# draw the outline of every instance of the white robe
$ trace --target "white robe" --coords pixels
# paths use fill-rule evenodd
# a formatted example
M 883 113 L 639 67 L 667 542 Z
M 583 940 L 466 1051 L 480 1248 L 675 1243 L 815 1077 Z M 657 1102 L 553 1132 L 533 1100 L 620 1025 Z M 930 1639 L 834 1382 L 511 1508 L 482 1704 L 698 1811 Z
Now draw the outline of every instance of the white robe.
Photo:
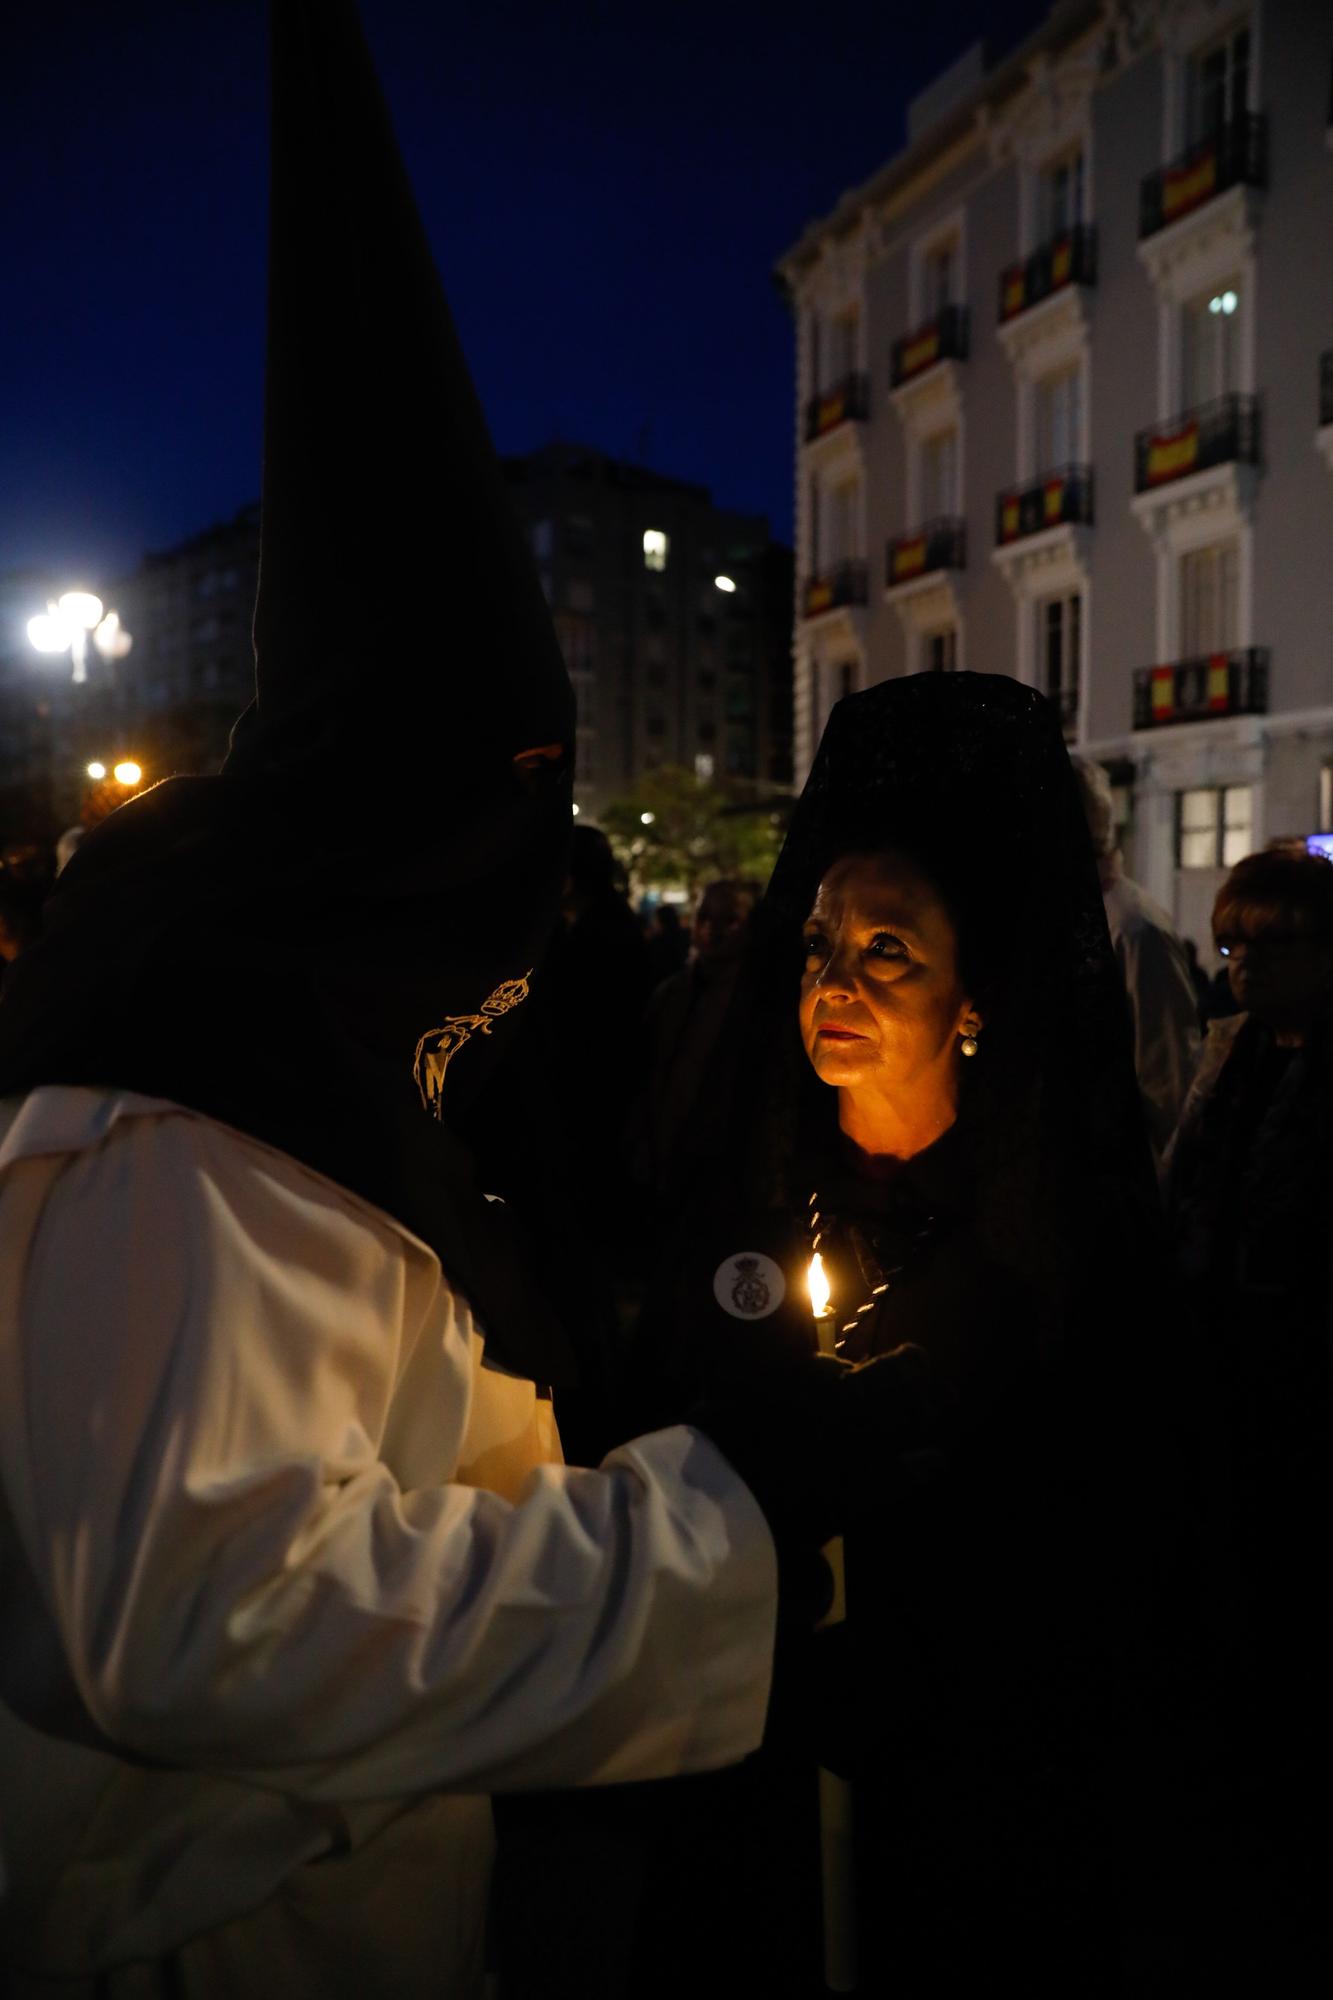
M 775 1550 L 754 1498 L 707 1439 L 684 1426 L 634 1441 L 593 1471 L 563 1467 L 552 1420 L 530 1385 L 486 1366 L 483 1336 L 429 1249 L 379 1210 L 282 1154 L 200 1115 L 127 1093 L 50 1087 L 0 1108 L 0 1577 L 23 1576 L 27 1595 L 6 1615 L 4 1688 L 27 1708 L 37 1687 L 87 1722 L 90 1748 L 37 1731 L 0 1706 L 0 1844 L 6 1875 L 5 1950 L 16 1992 L 116 1995 L 219 1994 L 466 1996 L 478 1991 L 491 1850 L 490 1791 L 628 1781 L 718 1768 L 758 1746 L 767 1705 L 776 1599 Z

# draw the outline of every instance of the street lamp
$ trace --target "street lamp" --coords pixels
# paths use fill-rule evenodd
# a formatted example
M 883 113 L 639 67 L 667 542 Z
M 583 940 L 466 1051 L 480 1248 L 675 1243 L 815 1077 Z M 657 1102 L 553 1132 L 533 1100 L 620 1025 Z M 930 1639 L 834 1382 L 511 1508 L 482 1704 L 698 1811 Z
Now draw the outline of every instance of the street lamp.
M 89 763 L 86 767 L 86 775 L 95 782 L 103 781 L 107 775 L 106 765 L 100 761 L 96 760 Z
M 133 789 L 141 783 L 143 774 L 140 766 L 132 760 L 124 760 L 115 764 L 112 775 L 117 783 L 127 789 Z
M 89 635 L 99 655 L 110 663 L 125 658 L 131 647 L 131 638 L 114 610 L 105 611 L 101 599 L 91 592 L 76 590 L 64 592 L 57 601 L 48 601 L 47 611 L 28 620 L 28 639 L 36 652 L 54 655 L 69 652 L 72 662 L 72 679 L 76 684 L 87 681 L 87 647 Z

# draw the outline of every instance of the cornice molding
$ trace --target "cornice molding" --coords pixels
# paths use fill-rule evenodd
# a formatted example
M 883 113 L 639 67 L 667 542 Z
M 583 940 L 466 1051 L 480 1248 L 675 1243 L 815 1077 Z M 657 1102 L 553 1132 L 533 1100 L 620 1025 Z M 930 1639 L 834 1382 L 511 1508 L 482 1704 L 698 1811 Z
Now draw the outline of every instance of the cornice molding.
M 1211 467 L 1151 491 L 1132 496 L 1130 508 L 1158 549 L 1173 553 L 1231 531 L 1250 522 L 1257 481 L 1256 467 L 1233 461 L 1220 466 Z
M 992 549 L 991 561 L 1004 576 L 1016 600 L 1024 601 L 1088 583 L 1091 528 L 1085 524 L 1062 523 L 1016 542 Z
M 996 336 L 1016 374 L 1031 379 L 1084 355 L 1087 351 L 1090 315 L 1090 288 L 1073 283 L 1030 306 L 1011 320 L 997 324 Z
M 1166 302 L 1180 304 L 1203 289 L 1212 277 L 1224 275 L 1228 267 L 1253 257 L 1260 206 L 1260 191 L 1245 185 L 1235 185 L 1193 212 L 1138 243 L 1137 253 L 1157 291 Z

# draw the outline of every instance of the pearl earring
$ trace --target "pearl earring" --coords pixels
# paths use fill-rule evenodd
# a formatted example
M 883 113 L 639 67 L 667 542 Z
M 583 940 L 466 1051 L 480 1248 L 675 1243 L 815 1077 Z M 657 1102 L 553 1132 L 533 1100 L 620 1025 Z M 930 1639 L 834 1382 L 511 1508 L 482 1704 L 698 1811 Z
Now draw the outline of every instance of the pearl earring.
M 977 1035 L 980 1030 L 968 1032 L 963 1038 L 961 1044 L 961 1054 L 966 1057 L 974 1057 L 978 1052 L 978 1045 Z

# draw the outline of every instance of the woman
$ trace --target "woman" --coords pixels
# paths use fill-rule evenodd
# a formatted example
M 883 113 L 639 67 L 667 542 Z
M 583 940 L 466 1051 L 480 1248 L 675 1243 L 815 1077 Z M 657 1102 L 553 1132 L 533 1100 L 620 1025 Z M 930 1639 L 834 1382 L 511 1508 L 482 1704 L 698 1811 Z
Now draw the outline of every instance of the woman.
M 1152 1307 L 1157 1202 L 1132 1065 L 1127 1014 L 1082 811 L 1057 721 L 1040 696 L 1007 678 L 963 674 L 897 679 L 842 701 L 832 715 L 762 908 L 727 1044 L 735 1054 L 728 1122 L 741 1154 L 717 1172 L 718 1203 L 800 1216 L 831 1280 L 836 1336 L 851 1361 L 913 1343 L 927 1355 L 945 1461 L 920 1461 L 914 1481 L 885 1474 L 878 1522 L 847 1543 L 847 1623 L 811 1663 L 788 1657 L 760 1766 L 703 1787 L 711 1802 L 675 1840 L 670 1867 L 688 1850 L 707 1893 L 720 1881 L 744 1900 L 743 1949 L 765 1953 L 766 1993 L 804 1994 L 818 1873 L 805 1841 L 815 1802 L 799 1778 L 817 1756 L 854 1781 L 862 1993 L 1095 1995 L 1116 1957 L 1105 1765 L 1131 1659 L 1125 1559 L 1139 1502 L 1118 1467 L 1145 1463 L 1127 1411 L 1125 1349 Z M 790 1972 L 772 1978 L 775 1936 Z
M 758 1172 L 804 1212 L 830 1281 L 840 1351 L 856 1360 L 912 1341 L 928 1354 L 946 1454 L 945 1471 L 888 1494 L 880 1527 L 848 1543 L 848 1624 L 819 1673 L 821 1713 L 841 1716 L 841 1741 L 825 1739 L 822 1753 L 855 1781 L 863 1989 L 904 1995 L 996 1990 L 1011 1977 L 1031 1992 L 1094 1993 L 1107 1966 L 1110 1806 L 1098 1766 L 1111 1744 L 1111 1676 L 1125 1669 L 1128 1612 L 1107 1527 L 1111 1508 L 1130 1521 L 1107 1445 L 1125 1442 L 1115 1359 L 1155 1248 L 1155 1205 L 1120 988 L 1079 800 L 1057 723 L 1039 696 L 1008 679 L 960 675 L 889 682 L 841 704 L 831 719 L 767 898 L 768 982 L 788 1018 L 773 1033 L 789 1082 L 771 1095 Z M 800 1000 L 785 976 L 800 925 Z

